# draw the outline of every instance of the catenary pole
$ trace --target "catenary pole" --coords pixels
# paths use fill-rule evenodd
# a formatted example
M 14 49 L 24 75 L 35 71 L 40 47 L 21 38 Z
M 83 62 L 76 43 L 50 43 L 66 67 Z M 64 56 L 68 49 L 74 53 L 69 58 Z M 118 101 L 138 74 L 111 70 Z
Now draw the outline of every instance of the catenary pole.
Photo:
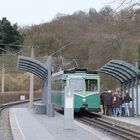
M 30 74 L 30 89 L 29 102 L 29 108 L 32 109 L 33 107 L 33 101 L 34 87 L 34 76 L 31 72 Z M 31 57 L 34 58 L 34 47 L 31 47 Z
M 1 78 L 2 76 L 2 81 L 1 92 L 4 93 L 4 89 L 5 81 L 5 68 L 3 63 L 2 66 L 2 74 Z

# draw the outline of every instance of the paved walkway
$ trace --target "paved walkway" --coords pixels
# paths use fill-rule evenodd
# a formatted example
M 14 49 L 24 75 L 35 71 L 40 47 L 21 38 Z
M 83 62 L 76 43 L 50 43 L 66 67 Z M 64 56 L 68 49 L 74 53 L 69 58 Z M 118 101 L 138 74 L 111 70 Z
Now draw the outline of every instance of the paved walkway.
M 111 139 L 104 135 L 100 133 L 85 125 L 78 122 L 74 121 L 74 129 L 70 130 L 66 129 L 64 129 L 64 116 L 61 115 L 57 113 L 55 113 L 55 117 L 48 117 L 45 115 L 39 115 L 35 114 L 31 111 L 30 111 L 26 108 L 11 108 L 10 111 L 10 122 L 12 130 L 13 136 L 14 136 L 14 140 L 111 140 Z

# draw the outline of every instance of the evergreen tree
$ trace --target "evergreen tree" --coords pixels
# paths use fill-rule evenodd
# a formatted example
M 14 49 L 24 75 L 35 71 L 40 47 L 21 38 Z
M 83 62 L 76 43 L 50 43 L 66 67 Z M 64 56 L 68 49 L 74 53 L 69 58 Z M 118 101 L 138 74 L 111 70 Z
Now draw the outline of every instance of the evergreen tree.
M 0 53 L 6 52 L 4 51 L 8 49 L 9 50 L 15 51 L 20 49 L 21 48 L 17 45 L 21 45 L 22 43 L 22 36 L 18 30 L 18 28 L 17 24 L 15 24 L 11 25 L 11 24 L 4 16 L 1 21 L 0 19 Z M 3 44 L 10 44 L 6 46 L 6 45 Z

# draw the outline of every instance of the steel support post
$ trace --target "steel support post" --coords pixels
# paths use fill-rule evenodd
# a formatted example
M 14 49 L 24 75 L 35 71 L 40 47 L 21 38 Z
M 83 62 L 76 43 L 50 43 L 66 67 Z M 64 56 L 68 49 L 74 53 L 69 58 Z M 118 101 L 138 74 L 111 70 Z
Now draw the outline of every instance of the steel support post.
M 5 68 L 3 63 L 2 68 L 2 77 L 1 75 L 2 79 L 0 80 L 2 80 L 1 91 L 3 94 L 4 92 L 5 80 Z
M 132 91 L 131 89 L 132 93 L 132 100 L 133 98 L 132 104 L 132 108 L 134 108 L 134 90 L 135 80 L 133 79 L 131 83 L 131 87 Z
M 42 93 L 41 96 L 42 102 L 45 106 L 47 104 L 46 100 L 47 100 L 46 96 L 47 90 L 46 80 L 44 81 L 42 81 Z
M 128 92 L 130 95 L 131 89 L 130 91 L 131 85 L 130 81 L 128 81 L 127 86 Z
M 47 94 L 46 92 L 47 96 L 46 94 L 47 102 L 47 108 L 46 106 L 47 116 L 50 117 L 54 117 L 54 107 L 52 103 L 51 102 L 51 83 L 52 71 L 51 56 L 49 56 L 47 60 L 47 64 L 48 76 L 46 81 L 47 85 Z
M 122 97 L 124 97 L 124 91 L 123 84 L 124 83 L 120 82 L 120 85 L 121 89 L 120 87 Z
M 126 93 L 126 84 L 124 83 L 122 84 L 123 92 L 123 99 Z
M 138 116 L 138 108 L 139 110 L 138 105 L 138 78 L 137 76 L 135 84 L 136 86 L 135 85 L 136 89 L 136 116 Z
M 74 92 L 73 87 L 70 87 L 70 89 L 66 86 L 65 85 L 65 90 L 64 97 L 65 95 L 64 100 L 65 100 L 64 105 L 64 128 L 67 129 L 73 129 L 73 125 L 74 115 L 74 101 L 73 97 L 74 99 L 73 95 L 74 97 L 73 92 Z

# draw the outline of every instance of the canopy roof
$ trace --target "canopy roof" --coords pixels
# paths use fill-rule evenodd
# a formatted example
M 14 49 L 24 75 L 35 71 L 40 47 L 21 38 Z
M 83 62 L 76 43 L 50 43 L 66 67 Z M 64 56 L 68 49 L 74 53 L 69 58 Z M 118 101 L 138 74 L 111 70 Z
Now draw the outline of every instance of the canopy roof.
M 19 56 L 18 59 L 18 63 L 17 68 L 20 70 L 26 71 L 34 74 L 39 77 L 39 78 L 43 80 L 44 79 L 46 78 L 48 74 L 48 70 L 44 67 L 43 63 L 42 63 L 39 61 L 32 58 L 23 56 Z
M 130 64 L 121 60 L 118 60 L 112 59 L 98 70 L 100 73 L 104 73 L 112 76 L 118 80 L 123 83 L 124 82 L 130 81 L 131 80 L 138 76 L 139 72 L 137 68 Z

